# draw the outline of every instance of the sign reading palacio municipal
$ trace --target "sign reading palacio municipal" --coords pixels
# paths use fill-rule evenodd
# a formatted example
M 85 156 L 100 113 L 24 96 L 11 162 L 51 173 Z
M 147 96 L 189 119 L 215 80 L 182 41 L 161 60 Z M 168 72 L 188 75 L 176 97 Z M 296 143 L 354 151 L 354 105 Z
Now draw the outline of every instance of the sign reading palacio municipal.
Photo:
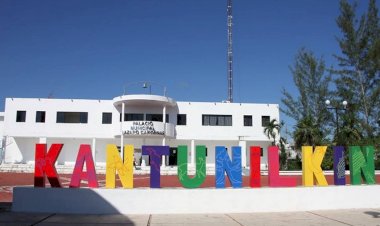
M 125 130 L 123 132 L 124 135 L 164 135 L 165 133 L 164 128 L 163 126 L 155 125 L 153 121 L 133 121 L 131 125 Z

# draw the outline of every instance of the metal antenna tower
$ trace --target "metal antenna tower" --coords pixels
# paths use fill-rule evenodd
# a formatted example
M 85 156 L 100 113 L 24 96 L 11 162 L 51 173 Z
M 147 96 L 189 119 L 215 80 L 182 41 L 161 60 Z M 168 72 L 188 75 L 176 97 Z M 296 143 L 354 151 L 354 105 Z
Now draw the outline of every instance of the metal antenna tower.
M 227 15 L 228 35 L 228 40 L 227 59 L 228 69 L 227 73 L 228 87 L 228 97 L 227 101 L 232 103 L 233 101 L 233 62 L 232 35 L 232 0 L 227 0 Z

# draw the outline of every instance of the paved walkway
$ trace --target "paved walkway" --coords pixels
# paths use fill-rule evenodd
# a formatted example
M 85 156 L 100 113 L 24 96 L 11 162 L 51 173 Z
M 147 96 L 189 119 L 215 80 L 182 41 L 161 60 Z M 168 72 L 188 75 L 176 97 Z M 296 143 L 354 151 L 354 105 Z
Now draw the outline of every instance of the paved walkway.
M 283 225 L 301 226 L 308 225 L 320 225 L 324 226 L 333 225 L 366 225 L 380 226 L 380 209 L 363 209 L 345 210 L 323 211 L 301 212 L 275 213 L 261 213 L 239 214 L 191 214 L 185 215 L 181 214 L 165 215 L 77 215 L 45 214 L 14 213 L 3 209 L 0 213 L 0 226 L 27 225 L 37 225 L 41 226 L 54 225 L 64 225 L 68 226 L 79 225 L 83 226 L 90 225 L 107 225 L 112 226 L 116 225 L 157 226 L 165 225 L 174 226 L 180 225 L 185 226 L 198 226 L 205 225 L 209 226 L 234 225 L 238 226 L 259 225 L 274 225 L 278 226 Z

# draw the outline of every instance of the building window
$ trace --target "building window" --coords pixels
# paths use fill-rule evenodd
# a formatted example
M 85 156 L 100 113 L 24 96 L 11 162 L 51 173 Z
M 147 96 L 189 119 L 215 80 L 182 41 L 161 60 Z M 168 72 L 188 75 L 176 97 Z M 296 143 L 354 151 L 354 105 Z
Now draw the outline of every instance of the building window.
M 88 119 L 88 113 L 86 112 L 57 112 L 57 123 L 87 123 Z
M 144 114 L 140 113 L 125 113 L 124 116 L 124 121 L 144 121 Z M 120 114 L 120 123 L 122 120 L 122 114 Z
M 39 123 L 45 123 L 46 112 L 44 111 L 37 111 L 36 114 L 36 122 Z
M 112 124 L 112 113 L 108 112 L 103 112 L 102 115 L 102 124 Z
M 262 127 L 265 127 L 269 125 L 270 121 L 270 116 L 262 116 Z
M 152 121 L 163 122 L 163 115 L 161 114 L 146 114 L 146 121 Z M 169 121 L 169 116 L 170 115 L 166 114 L 166 123 L 170 122 Z
M 140 113 L 125 113 L 124 120 L 125 121 L 143 121 L 144 119 L 144 114 Z
M 177 125 L 186 125 L 186 114 L 178 114 L 177 117 Z
M 244 115 L 244 126 L 252 126 L 252 115 Z
M 232 115 L 202 115 L 202 125 L 205 126 L 232 126 Z
M 17 111 L 16 118 L 16 122 L 25 122 L 26 120 L 26 111 Z

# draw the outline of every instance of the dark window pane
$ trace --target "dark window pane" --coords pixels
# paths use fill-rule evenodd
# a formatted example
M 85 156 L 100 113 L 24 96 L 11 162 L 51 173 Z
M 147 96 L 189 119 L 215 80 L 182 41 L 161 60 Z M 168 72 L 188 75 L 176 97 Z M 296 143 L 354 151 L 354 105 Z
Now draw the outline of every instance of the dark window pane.
M 57 112 L 57 123 L 64 123 L 65 122 L 64 118 L 65 119 L 64 115 L 65 117 L 64 112 Z
M 176 166 L 177 164 L 177 156 L 178 152 L 177 148 L 170 147 L 170 153 L 168 157 L 168 165 L 171 166 Z
M 217 116 L 217 125 L 221 126 L 225 126 L 225 116 Z
M 202 125 L 207 126 L 207 125 L 214 126 L 232 126 L 232 116 L 230 115 L 202 115 Z
M 87 123 L 88 121 L 88 113 L 86 112 L 57 112 L 57 123 Z
M 202 118 L 202 125 L 209 125 L 210 124 L 209 121 L 209 115 L 203 115 Z
M 146 121 L 154 121 L 163 122 L 163 115 L 161 114 L 146 114 Z M 169 120 L 169 116 L 170 115 L 166 114 L 166 121 L 168 124 Z
M 218 120 L 217 116 L 213 115 L 210 115 L 209 117 L 210 121 L 210 125 L 213 126 L 219 125 L 217 123 L 217 118 Z
M 41 123 L 45 123 L 46 112 L 44 111 L 37 111 L 36 114 L 36 122 Z
M 80 123 L 87 123 L 88 119 L 88 113 L 86 112 L 80 112 Z
M 230 116 L 226 115 L 228 116 L 224 116 L 225 122 L 225 126 L 232 126 L 232 116 Z
M 149 121 L 153 121 L 162 122 L 162 115 L 154 114 L 146 114 L 146 120 Z
M 269 125 L 270 121 L 270 116 L 262 116 L 262 127 L 265 127 Z
M 125 116 L 124 121 L 143 121 L 144 119 L 144 114 L 138 113 L 126 113 Z
M 186 118 L 186 114 L 178 114 L 177 117 L 177 125 L 186 125 L 187 122 Z
M 244 126 L 252 126 L 252 116 L 250 115 L 244 115 Z
M 25 122 L 26 120 L 26 111 L 17 111 L 16 118 L 16 122 Z
M 112 124 L 112 113 L 104 112 L 102 114 L 102 124 Z

